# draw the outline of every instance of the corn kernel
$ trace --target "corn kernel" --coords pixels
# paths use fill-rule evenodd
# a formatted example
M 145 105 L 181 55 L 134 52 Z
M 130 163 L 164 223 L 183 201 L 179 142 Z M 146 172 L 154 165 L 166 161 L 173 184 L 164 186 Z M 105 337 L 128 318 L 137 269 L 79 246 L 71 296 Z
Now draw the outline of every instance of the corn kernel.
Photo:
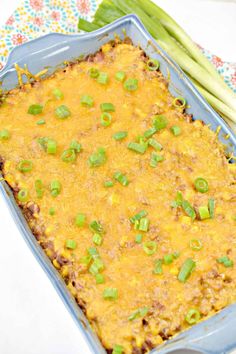
M 170 268 L 170 272 L 171 274 L 176 275 L 180 272 L 179 271 L 178 267 L 174 266 L 175 267 Z
M 55 267 L 55 268 L 60 269 L 60 265 L 56 259 L 54 259 L 53 262 L 52 262 Z

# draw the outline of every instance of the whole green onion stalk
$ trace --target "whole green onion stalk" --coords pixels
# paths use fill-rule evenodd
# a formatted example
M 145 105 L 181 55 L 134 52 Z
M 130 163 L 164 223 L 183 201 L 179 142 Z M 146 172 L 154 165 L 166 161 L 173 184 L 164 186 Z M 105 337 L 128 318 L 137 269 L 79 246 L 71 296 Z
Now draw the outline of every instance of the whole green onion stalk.
M 127 14 L 134 13 L 140 18 L 146 28 L 159 44 L 180 66 L 191 79 L 200 92 L 217 111 L 224 117 L 236 123 L 236 96 L 226 84 L 210 62 L 204 56 L 188 35 L 184 31 L 167 13 L 150 0 L 103 0 L 95 13 L 93 22 L 91 23 L 83 19 L 79 20 L 78 28 L 87 32 L 95 30 Z

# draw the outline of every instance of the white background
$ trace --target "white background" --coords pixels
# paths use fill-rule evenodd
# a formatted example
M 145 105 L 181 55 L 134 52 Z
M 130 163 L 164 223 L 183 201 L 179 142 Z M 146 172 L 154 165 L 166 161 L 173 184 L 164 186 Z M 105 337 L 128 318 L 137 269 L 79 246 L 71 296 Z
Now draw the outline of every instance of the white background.
M 0 196 L 0 329 L 0 354 L 88 354 L 90 351 L 75 324 L 46 276 L 30 252 L 13 222 L 2 196 Z M 158 4 L 170 13 L 187 31 L 195 41 L 227 61 L 236 61 L 236 1 L 232 0 L 225 1 L 217 0 L 157 0 Z M 20 2 L 17 0 L 0 0 L 0 25 L 4 23 Z

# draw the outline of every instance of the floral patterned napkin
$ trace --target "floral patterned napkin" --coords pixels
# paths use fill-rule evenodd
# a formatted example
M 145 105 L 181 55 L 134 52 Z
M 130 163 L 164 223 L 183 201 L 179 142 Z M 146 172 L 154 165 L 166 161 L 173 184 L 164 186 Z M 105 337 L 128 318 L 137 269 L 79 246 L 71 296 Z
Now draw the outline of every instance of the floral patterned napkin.
M 22 0 L 20 6 L 18 7 L 0 30 L 0 69 L 3 67 L 7 60 L 8 55 L 12 48 L 25 42 L 43 35 L 50 32 L 73 33 L 78 32 L 77 25 L 79 17 L 90 19 L 96 10 L 99 3 L 99 0 Z M 231 63 L 223 62 L 220 58 L 204 49 L 201 49 L 206 56 L 215 66 L 219 72 L 224 78 L 227 84 L 236 92 L 236 63 Z

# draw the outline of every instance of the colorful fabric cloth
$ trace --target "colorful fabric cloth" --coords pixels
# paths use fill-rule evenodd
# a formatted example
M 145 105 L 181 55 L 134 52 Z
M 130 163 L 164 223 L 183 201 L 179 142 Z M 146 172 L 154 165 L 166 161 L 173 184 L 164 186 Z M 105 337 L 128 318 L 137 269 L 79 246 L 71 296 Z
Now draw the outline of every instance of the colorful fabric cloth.
M 9 53 L 14 47 L 27 41 L 38 37 L 50 32 L 58 32 L 70 34 L 78 32 L 77 25 L 79 16 L 80 17 L 90 20 L 96 10 L 100 0 L 22 0 L 20 5 L 0 30 L 0 70 L 6 62 Z M 218 57 L 203 49 L 203 52 L 206 56 L 215 66 L 219 72 L 224 78 L 227 84 L 236 92 L 236 62 L 235 64 L 224 62 Z

